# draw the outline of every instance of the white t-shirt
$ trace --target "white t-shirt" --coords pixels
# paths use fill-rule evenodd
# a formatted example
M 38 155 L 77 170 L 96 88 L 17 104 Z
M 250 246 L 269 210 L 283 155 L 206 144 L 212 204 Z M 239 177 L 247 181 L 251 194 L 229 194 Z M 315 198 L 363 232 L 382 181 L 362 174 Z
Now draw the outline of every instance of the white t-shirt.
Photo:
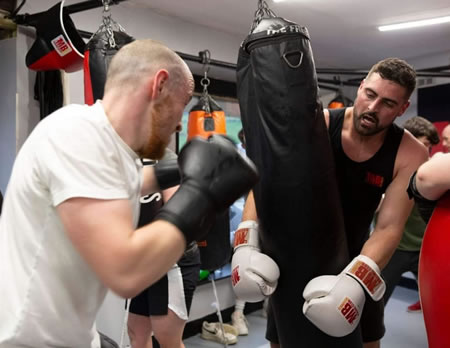
M 129 199 L 136 226 L 139 214 L 139 194 L 142 183 L 142 165 L 136 154 L 117 134 L 106 117 L 100 101 L 92 106 L 71 105 L 61 109 L 41 121 L 27 139 L 17 156 L 6 192 L 0 223 L 0 347 L 73 347 L 79 348 L 100 346 L 99 339 L 95 326 L 96 314 L 104 299 L 107 289 L 77 251 L 67 236 L 56 210 L 59 204 L 72 197 L 84 197 L 102 199 Z

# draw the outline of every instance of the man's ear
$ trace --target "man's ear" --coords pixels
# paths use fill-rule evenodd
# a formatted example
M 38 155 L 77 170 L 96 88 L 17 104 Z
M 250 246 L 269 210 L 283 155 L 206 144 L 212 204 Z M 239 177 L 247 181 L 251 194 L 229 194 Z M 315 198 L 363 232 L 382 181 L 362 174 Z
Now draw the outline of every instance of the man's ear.
M 151 95 L 153 99 L 155 99 L 159 98 L 165 87 L 166 88 L 167 88 L 167 84 L 169 77 L 169 72 L 165 69 L 161 69 L 156 72 L 156 73 L 151 81 L 151 87 L 150 85 Z
M 409 106 L 410 104 L 410 100 L 409 100 L 403 104 L 399 113 L 397 116 L 398 117 L 402 116 Z

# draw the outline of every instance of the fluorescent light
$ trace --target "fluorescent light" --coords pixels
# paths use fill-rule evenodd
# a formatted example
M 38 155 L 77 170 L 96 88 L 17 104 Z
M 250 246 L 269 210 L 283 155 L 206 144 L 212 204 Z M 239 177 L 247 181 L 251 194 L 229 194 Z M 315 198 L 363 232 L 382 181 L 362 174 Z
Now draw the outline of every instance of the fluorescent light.
M 430 25 L 445 23 L 450 22 L 450 16 L 446 16 L 444 17 L 440 17 L 422 20 L 413 21 L 395 24 L 390 25 L 380 26 L 378 28 L 379 31 L 386 31 L 402 29 L 411 28 Z

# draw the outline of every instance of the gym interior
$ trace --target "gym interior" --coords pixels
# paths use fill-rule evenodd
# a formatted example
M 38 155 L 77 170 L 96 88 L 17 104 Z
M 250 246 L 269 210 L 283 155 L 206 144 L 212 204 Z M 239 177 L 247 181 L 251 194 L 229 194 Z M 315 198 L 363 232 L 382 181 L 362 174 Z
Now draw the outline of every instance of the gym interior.
M 383 58 L 398 57 L 413 65 L 417 72 L 417 87 L 410 97 L 410 105 L 404 114 L 396 119 L 395 123 L 401 126 L 410 118 L 421 115 L 434 124 L 440 134 L 450 120 L 450 23 L 402 31 L 384 32 L 378 31 L 377 26 L 411 20 L 450 16 L 449 2 L 438 0 L 388 2 L 384 0 L 375 3 L 325 0 L 321 2 L 236 0 L 192 0 L 186 1 L 164 0 L 87 0 L 66 0 L 61 3 L 85 44 L 106 22 L 114 31 L 122 30 L 134 39 L 149 38 L 160 41 L 179 54 L 192 71 L 195 81 L 194 96 L 184 110 L 181 131 L 173 135 L 169 148 L 178 154 L 190 137 L 193 108 L 209 96 L 223 114 L 223 132 L 236 143 L 240 143 L 239 132 L 243 128 L 238 99 L 236 72 L 239 49 L 258 15 L 274 14 L 308 28 L 315 64 L 320 102 L 325 108 L 337 105 L 351 108 L 361 82 L 372 65 Z M 53 86 L 49 76 L 25 63 L 26 58 L 36 39 L 36 21 L 40 14 L 60 3 L 55 0 L 25 1 L 0 0 L 0 74 L 2 81 L 0 88 L 0 139 L 1 145 L 0 190 L 6 192 L 15 158 L 30 133 L 38 123 L 52 111 L 64 105 L 85 103 L 85 78 L 82 65 L 72 71 L 58 70 L 60 84 Z M 183 337 L 186 348 L 228 346 L 223 342 L 202 338 L 202 323 L 230 323 L 236 298 L 232 286 L 231 262 L 232 246 L 228 245 L 221 259 L 210 267 L 202 267 Z M 411 272 L 405 272 L 394 292 L 384 314 L 386 331 L 380 345 L 385 348 L 428 348 L 427 334 L 422 313 L 407 312 L 407 307 L 419 300 L 417 281 Z M 131 347 L 126 328 L 127 310 L 125 300 L 109 291 L 96 319 L 96 329 L 124 347 Z M 266 312 L 264 300 L 246 304 L 244 312 L 248 322 L 248 335 L 238 336 L 232 344 L 237 347 L 271 347 L 265 338 Z M 230 230 L 231 218 L 231 207 L 218 229 Z M 441 140 L 432 149 L 431 154 L 445 151 Z M 258 13 L 261 3 L 269 7 L 266 12 Z M 293 300 L 292 305 L 301 310 L 300 300 Z M 236 208 L 242 215 L 243 204 Z

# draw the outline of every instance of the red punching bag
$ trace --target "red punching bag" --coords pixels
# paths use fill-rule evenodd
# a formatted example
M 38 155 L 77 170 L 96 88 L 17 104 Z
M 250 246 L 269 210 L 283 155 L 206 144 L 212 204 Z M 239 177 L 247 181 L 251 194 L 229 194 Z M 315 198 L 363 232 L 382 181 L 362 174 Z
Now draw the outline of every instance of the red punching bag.
M 35 18 L 27 24 L 36 28 L 36 39 L 30 49 L 27 53 L 25 59 L 27 67 L 32 70 L 41 71 L 57 70 L 61 69 L 67 72 L 73 72 L 81 69 L 83 62 L 83 52 L 85 47 L 85 43 L 75 27 L 67 11 L 64 7 L 64 1 L 61 1 L 45 12 L 40 13 L 32 18 Z
M 429 348 L 437 348 L 450 347 L 450 333 L 449 329 L 450 325 L 450 260 L 449 256 L 450 244 L 450 191 L 439 200 L 427 226 L 422 243 L 419 264 L 419 291 L 428 340 Z

